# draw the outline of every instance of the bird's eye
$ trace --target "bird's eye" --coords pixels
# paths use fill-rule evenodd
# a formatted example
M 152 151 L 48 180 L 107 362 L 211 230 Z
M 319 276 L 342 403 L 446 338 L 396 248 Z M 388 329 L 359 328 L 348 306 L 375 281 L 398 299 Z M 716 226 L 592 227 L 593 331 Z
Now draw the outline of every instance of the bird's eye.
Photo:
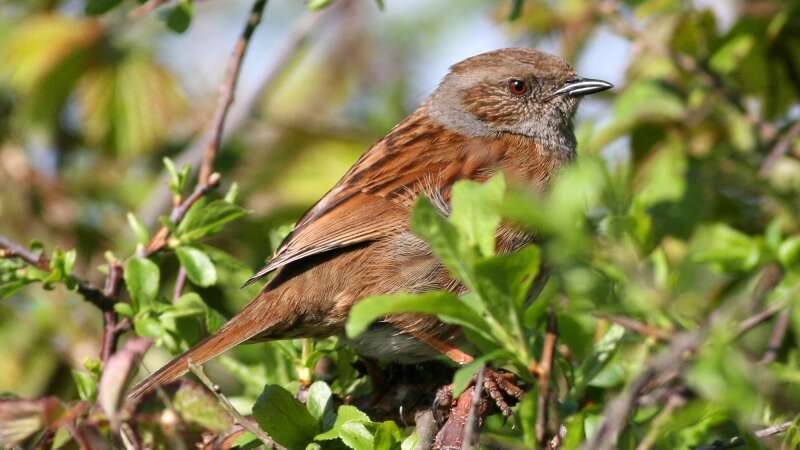
M 512 94 L 520 96 L 525 94 L 528 92 L 529 88 L 528 84 L 522 79 L 512 78 L 514 79 L 510 79 L 508 83 L 509 89 Z

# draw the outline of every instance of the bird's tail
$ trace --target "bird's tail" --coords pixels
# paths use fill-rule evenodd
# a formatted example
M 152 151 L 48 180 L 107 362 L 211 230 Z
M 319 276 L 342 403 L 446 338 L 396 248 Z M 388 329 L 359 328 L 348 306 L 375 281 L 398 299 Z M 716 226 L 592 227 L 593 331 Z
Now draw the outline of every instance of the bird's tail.
M 134 387 L 128 394 L 128 399 L 139 399 L 158 386 L 172 382 L 184 374 L 189 370 L 189 362 L 200 365 L 227 351 L 233 347 L 266 331 L 282 320 L 273 310 L 271 315 L 268 310 L 272 303 L 268 297 L 272 296 L 275 291 L 262 291 L 258 296 L 214 334 L 204 339 L 189 350 L 178 356 Z

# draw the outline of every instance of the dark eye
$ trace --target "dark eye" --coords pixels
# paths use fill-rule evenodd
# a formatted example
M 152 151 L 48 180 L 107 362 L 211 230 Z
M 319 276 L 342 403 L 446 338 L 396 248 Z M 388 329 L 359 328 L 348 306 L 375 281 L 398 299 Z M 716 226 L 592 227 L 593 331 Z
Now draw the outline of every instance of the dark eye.
M 524 80 L 520 79 L 512 78 L 514 79 L 510 79 L 508 83 L 510 92 L 515 95 L 523 95 L 527 93 L 529 89 L 528 84 Z

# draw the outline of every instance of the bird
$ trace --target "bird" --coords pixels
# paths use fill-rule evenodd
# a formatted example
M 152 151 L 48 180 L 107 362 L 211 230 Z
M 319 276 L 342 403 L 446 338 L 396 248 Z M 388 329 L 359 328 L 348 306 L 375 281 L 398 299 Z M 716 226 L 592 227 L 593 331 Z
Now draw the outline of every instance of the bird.
M 408 218 L 417 198 L 424 195 L 444 214 L 448 214 L 451 189 L 459 179 L 483 182 L 501 171 L 509 181 L 543 191 L 554 174 L 577 156 L 573 119 L 581 97 L 612 88 L 607 81 L 580 77 L 572 67 L 557 56 L 528 48 L 504 48 L 475 55 L 453 65 L 429 97 L 365 152 L 343 176 L 296 224 L 269 261 L 246 284 L 253 283 L 273 274 L 257 296 L 220 329 L 162 367 L 132 389 L 128 398 L 139 399 L 157 386 L 171 382 L 186 373 L 191 363 L 200 365 L 241 343 L 253 341 L 340 336 L 360 355 L 383 361 L 414 363 L 444 355 L 463 365 L 473 358 L 459 349 L 460 334 L 455 326 L 442 324 L 435 316 L 406 313 L 388 316 L 357 338 L 347 340 L 343 333 L 350 308 L 360 299 L 377 294 L 416 293 L 442 289 L 461 294 L 466 289 L 450 275 L 425 242 L 411 231 Z M 532 242 L 532 236 L 512 225 L 502 223 L 496 235 L 498 253 L 512 252 Z

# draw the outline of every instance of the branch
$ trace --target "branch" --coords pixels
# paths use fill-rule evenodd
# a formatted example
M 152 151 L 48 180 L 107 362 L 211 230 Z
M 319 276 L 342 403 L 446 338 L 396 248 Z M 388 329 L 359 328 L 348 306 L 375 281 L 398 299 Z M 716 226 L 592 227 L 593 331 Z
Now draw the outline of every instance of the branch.
M 634 319 L 623 316 L 605 314 L 601 314 L 597 316 L 619 325 L 627 329 L 662 342 L 669 342 L 672 338 L 672 333 L 668 331 L 649 324 L 640 322 Z
M 537 401 L 537 418 L 535 428 L 536 437 L 539 443 L 543 443 L 547 440 L 546 432 L 548 416 L 548 402 L 550 394 L 550 385 L 551 371 L 555 352 L 555 348 L 558 336 L 558 329 L 556 317 L 552 307 L 548 313 L 548 320 L 541 360 L 538 373 L 539 377 L 539 393 Z
M 159 7 L 166 3 L 169 0 L 149 0 L 141 5 L 137 7 L 130 12 L 130 16 L 136 18 L 140 18 L 148 14 Z
M 726 441 L 716 441 L 708 445 L 696 448 L 695 450 L 726 450 L 731 449 L 745 445 L 745 440 L 741 437 L 737 436 Z M 794 421 L 790 421 L 765 428 L 752 433 L 758 438 L 765 438 L 786 432 L 794 423 Z
M 769 342 L 768 348 L 761 360 L 760 359 L 759 364 L 768 364 L 774 361 L 786 335 L 788 328 L 790 316 L 790 312 L 788 309 L 784 309 L 779 315 L 774 326 Z
M 791 147 L 793 142 L 800 134 L 800 121 L 795 121 L 790 127 L 786 133 L 779 139 L 763 162 L 759 172 L 760 175 L 765 176 L 768 174 L 780 158 L 786 154 Z
M 188 366 L 189 370 L 215 395 L 223 407 L 229 414 L 235 422 L 261 440 L 263 444 L 269 448 L 275 448 L 275 444 L 271 438 L 256 424 L 242 416 L 236 409 L 225 395 L 221 393 L 219 386 L 214 383 L 205 373 L 201 367 L 189 361 Z
M 260 23 L 267 0 L 255 0 L 247 21 L 230 57 L 227 70 L 220 88 L 220 94 L 214 114 L 209 126 L 210 134 L 199 171 L 198 182 L 192 194 L 174 208 L 169 219 L 175 224 L 179 223 L 193 204 L 218 185 L 220 178 L 219 174 L 213 172 L 213 165 L 222 142 L 222 137 L 229 111 L 234 100 L 234 96 L 245 55 L 255 29 Z M 140 255 L 147 256 L 160 250 L 166 246 L 170 230 L 166 227 L 161 227 Z
M 483 385 L 485 366 L 482 364 L 479 370 L 477 376 L 469 410 L 463 435 L 463 440 L 461 446 L 461 450 L 468 450 L 473 448 L 473 440 L 478 419 L 476 412 L 479 403 L 480 403 Z
M 291 61 L 305 45 L 321 18 L 329 12 L 308 13 L 294 25 L 288 34 L 286 42 L 278 49 L 275 61 L 262 76 L 259 87 L 254 94 L 244 100 L 244 104 L 237 107 L 228 118 L 226 127 L 229 131 L 240 126 L 249 111 L 253 110 L 264 93 L 282 74 Z M 161 176 L 161 180 L 140 209 L 139 215 L 145 223 L 150 224 L 154 223 L 160 213 L 169 207 L 168 198 L 168 177 L 166 173 Z M 181 153 L 175 160 L 176 165 L 182 166 L 187 164 L 191 167 L 199 166 L 207 146 L 206 141 L 209 137 L 211 131 L 207 131 L 200 136 Z M 237 110 L 245 111 L 238 115 Z
M 231 105 L 233 101 L 243 60 L 253 33 L 261 20 L 267 0 L 255 0 L 248 19 L 239 39 L 236 43 L 228 65 L 224 81 L 221 86 L 221 90 L 215 114 L 212 120 L 212 134 L 206 149 L 200 171 L 199 184 L 208 184 L 212 169 L 214 160 L 221 144 L 226 119 Z
M 44 271 L 50 272 L 50 262 L 43 252 L 37 254 L 27 249 L 23 246 L 3 236 L 0 236 L 0 258 L 19 258 L 28 264 Z M 111 311 L 116 300 L 106 295 L 106 293 L 89 282 L 73 276 L 71 277 L 77 282 L 77 291 L 84 299 L 95 306 L 102 311 Z
M 639 376 L 620 394 L 609 402 L 603 412 L 604 421 L 588 443 L 583 446 L 582 450 L 612 450 L 615 446 L 616 439 L 625 427 L 632 412 L 636 406 L 638 397 L 647 386 L 654 382 L 665 383 L 676 377 L 681 373 L 687 362 L 687 355 L 693 353 L 704 339 L 707 332 L 708 324 L 695 331 L 683 333 L 676 335 L 668 349 L 650 361 Z

